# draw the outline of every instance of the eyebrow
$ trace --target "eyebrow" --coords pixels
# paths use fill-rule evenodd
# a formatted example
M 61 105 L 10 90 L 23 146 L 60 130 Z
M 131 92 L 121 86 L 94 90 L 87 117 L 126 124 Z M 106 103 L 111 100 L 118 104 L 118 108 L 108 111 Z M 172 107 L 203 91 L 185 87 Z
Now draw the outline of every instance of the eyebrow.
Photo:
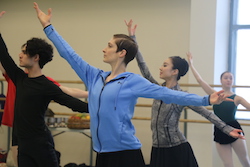
M 113 46 L 114 46 L 114 43 L 108 42 L 108 45 Z

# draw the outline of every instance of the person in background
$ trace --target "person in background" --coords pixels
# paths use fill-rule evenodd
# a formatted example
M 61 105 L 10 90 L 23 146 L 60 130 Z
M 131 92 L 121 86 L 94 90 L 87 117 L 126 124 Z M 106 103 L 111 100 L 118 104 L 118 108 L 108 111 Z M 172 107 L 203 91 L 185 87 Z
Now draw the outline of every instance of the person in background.
M 250 111 L 250 103 L 246 101 L 243 97 L 237 95 L 232 91 L 232 87 L 234 80 L 233 73 L 226 71 L 221 74 L 220 80 L 224 91 L 230 98 L 234 100 L 233 102 L 223 102 L 217 105 L 213 105 L 214 112 L 218 117 L 229 125 L 238 129 L 242 129 L 235 117 L 235 114 L 237 110 L 237 106 L 241 104 L 243 106 Z M 232 153 L 232 149 L 236 153 L 243 167 L 250 167 L 250 162 L 247 148 L 246 144 L 246 140 L 239 139 L 228 136 L 221 132 L 221 130 L 214 126 L 214 140 L 216 144 L 217 151 L 225 167 L 234 167 Z M 191 68 L 193 74 L 197 81 L 204 91 L 208 94 L 215 92 L 215 90 L 205 81 L 202 78 L 194 66 L 193 61 L 193 56 L 189 51 L 187 54 L 188 61 Z
M 224 100 L 228 100 L 222 91 L 203 97 L 193 94 L 171 90 L 167 88 L 153 84 L 139 75 L 126 71 L 127 64 L 133 60 L 138 50 L 137 45 L 133 39 L 124 34 L 115 34 L 109 41 L 107 45 L 103 50 L 103 61 L 111 66 L 111 71 L 104 71 L 92 66 L 85 61 L 72 48 L 58 33 L 54 27 L 50 22 L 52 9 L 48 9 L 48 15 L 41 11 L 37 3 L 34 3 L 34 7 L 37 13 L 38 18 L 42 26 L 47 37 L 51 40 L 61 56 L 66 59 L 71 66 L 86 85 L 88 89 L 89 93 L 88 101 L 91 120 L 91 132 L 93 144 L 93 149 L 97 152 L 96 163 L 96 167 L 146 167 L 141 150 L 141 144 L 139 140 L 135 135 L 135 129 L 131 120 L 133 116 L 135 106 L 139 97 L 160 99 L 166 103 L 175 103 L 185 105 L 205 105 L 221 103 Z
M 185 106 L 191 109 L 204 117 L 214 124 L 227 135 L 238 136 L 238 132 L 241 131 L 233 128 L 227 125 L 222 121 L 215 115 L 204 107 L 198 106 L 189 106 L 174 104 L 167 104 L 160 100 L 155 99 L 152 106 L 152 116 L 151 120 L 152 138 L 153 143 L 151 152 L 150 167 L 199 167 L 195 157 L 191 146 L 183 134 L 180 130 L 178 126 L 180 117 Z M 189 69 L 188 62 L 184 59 L 178 56 L 171 56 L 165 60 L 160 68 L 160 78 L 164 80 L 164 83 L 160 86 L 166 87 L 173 90 L 182 91 L 178 83 L 181 77 L 185 76 Z M 147 65 L 140 51 L 138 51 L 136 57 L 137 62 L 141 72 L 143 76 L 151 82 L 160 85 L 154 78 L 151 74 Z M 135 33 L 136 31 L 137 25 L 133 25 L 133 20 L 128 21 L 130 22 L 125 21 L 128 31 L 129 36 L 136 41 Z
M 44 65 L 51 61 L 53 57 L 53 50 L 52 46 L 42 39 L 38 38 L 32 38 L 25 43 L 21 49 L 21 53 L 19 55 L 19 66 L 26 68 L 28 72 L 26 73 L 20 68 L 15 63 L 9 54 L 7 47 L 0 33 L 0 61 L 7 74 L 15 85 L 16 87 L 16 95 L 14 111 L 13 134 L 17 137 L 18 145 L 18 166 L 21 167 L 33 166 L 42 167 L 59 167 L 55 151 L 53 138 L 45 123 L 44 116 L 48 106 L 51 100 L 68 107 L 74 111 L 83 112 L 88 112 L 88 104 L 80 100 L 66 94 L 56 85 L 45 77 L 42 72 Z M 0 13 L 1 18 L 5 13 L 4 11 Z

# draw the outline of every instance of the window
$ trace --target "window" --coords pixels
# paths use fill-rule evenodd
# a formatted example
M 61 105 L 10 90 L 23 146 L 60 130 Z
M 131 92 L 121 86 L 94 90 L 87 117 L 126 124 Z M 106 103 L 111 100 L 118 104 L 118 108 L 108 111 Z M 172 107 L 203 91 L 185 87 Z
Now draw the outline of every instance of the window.
M 250 69 L 250 17 L 249 19 L 250 13 L 250 0 L 231 0 L 231 14 L 230 19 L 231 17 L 230 26 L 229 57 L 229 70 L 234 74 L 235 78 L 235 85 L 250 85 L 250 75 L 248 76 Z M 248 101 L 250 101 L 250 88 L 243 87 L 241 88 L 235 88 L 235 93 L 243 97 Z M 238 111 L 236 114 L 236 118 L 241 119 L 250 119 L 250 112 Z M 238 109 L 246 109 L 242 106 L 239 106 Z

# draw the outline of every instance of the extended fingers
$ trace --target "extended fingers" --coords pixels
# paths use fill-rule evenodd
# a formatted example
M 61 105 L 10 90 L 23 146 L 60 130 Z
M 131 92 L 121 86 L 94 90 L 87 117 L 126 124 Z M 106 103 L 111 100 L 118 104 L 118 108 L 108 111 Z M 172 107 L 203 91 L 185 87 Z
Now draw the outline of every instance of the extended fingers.
M 137 28 L 137 24 L 133 26 L 135 27 L 133 29 L 135 30 Z
M 48 10 L 48 15 L 51 16 L 52 14 L 52 9 L 50 7 Z
M 188 59 L 192 59 L 192 55 L 190 51 L 189 50 L 186 54 L 188 58 Z
M 238 135 L 239 133 L 238 138 L 243 139 L 245 139 L 245 137 L 242 132 L 242 130 L 238 129 L 237 128 Z
M 0 19 L 5 13 L 5 11 L 2 11 L 0 14 Z
M 133 21 L 131 18 L 128 23 L 126 20 L 124 20 L 126 25 L 130 28 L 131 28 Z
M 223 93 L 219 94 L 218 93 L 219 99 L 221 102 L 224 101 L 229 101 L 234 102 L 234 100 L 229 98 L 227 98 L 231 95 L 227 95 Z
M 40 10 L 38 5 L 35 1 L 34 4 L 34 8 L 36 11 L 38 15 L 39 13 L 41 10 Z
M 35 1 L 33 4 L 34 4 L 34 8 L 37 9 L 39 9 L 38 5 Z
M 224 93 L 224 90 L 221 90 L 215 93 L 218 95 L 218 96 L 223 93 Z

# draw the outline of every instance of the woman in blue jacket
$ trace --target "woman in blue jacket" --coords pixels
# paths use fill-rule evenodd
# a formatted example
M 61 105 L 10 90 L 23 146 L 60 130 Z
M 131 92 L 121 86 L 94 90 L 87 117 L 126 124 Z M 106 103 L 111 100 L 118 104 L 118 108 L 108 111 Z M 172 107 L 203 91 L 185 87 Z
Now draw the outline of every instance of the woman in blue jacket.
M 136 44 L 129 36 L 122 34 L 117 34 L 108 42 L 108 46 L 103 50 L 104 56 L 103 61 L 111 65 L 111 71 L 106 72 L 90 65 L 81 58 L 71 47 L 57 32 L 50 22 L 51 16 L 51 10 L 50 8 L 47 15 L 41 11 L 36 3 L 33 4 L 37 14 L 47 36 L 53 43 L 62 57 L 66 59 L 71 66 L 86 85 L 89 92 L 88 102 L 89 100 L 89 110 L 91 118 L 91 132 L 93 143 L 93 149 L 97 152 L 96 167 L 144 167 L 145 165 L 141 150 L 141 143 L 135 135 L 135 129 L 131 122 L 134 112 L 134 108 L 137 101 L 138 97 L 161 99 L 166 103 L 176 103 L 184 105 L 207 105 L 215 103 L 220 103 L 227 98 L 221 91 L 208 96 L 200 97 L 198 95 L 175 91 L 153 84 L 137 74 L 126 72 L 126 67 L 129 62 L 134 59 L 138 49 Z M 240 135 L 236 133 L 236 137 L 240 137 Z

